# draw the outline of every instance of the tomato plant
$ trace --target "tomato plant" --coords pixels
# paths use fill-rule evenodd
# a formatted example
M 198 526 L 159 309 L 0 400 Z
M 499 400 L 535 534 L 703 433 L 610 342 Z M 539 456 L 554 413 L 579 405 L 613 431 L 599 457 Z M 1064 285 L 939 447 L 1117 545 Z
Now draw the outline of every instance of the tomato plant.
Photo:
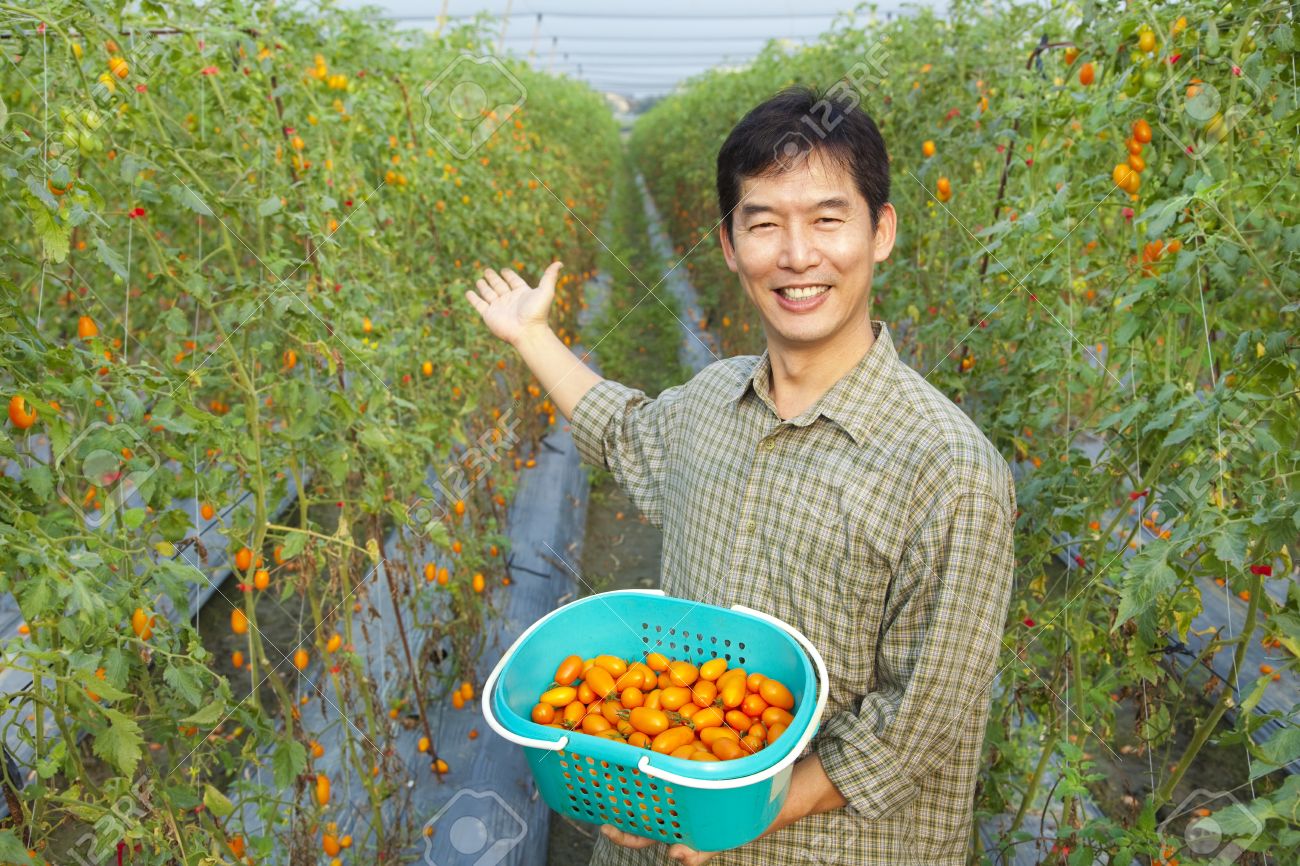
M 1019 480 L 1018 573 L 979 790 L 981 815 L 1010 814 L 997 850 L 983 851 L 987 863 L 1038 834 L 1027 814 L 1064 814 L 1050 862 L 1127 862 L 1140 853 L 1164 862 L 1186 845 L 1170 818 L 1209 742 L 1234 758 L 1233 808 L 1214 815 L 1257 851 L 1292 857 L 1299 848 L 1296 781 L 1274 772 L 1299 756 L 1295 696 L 1278 677 L 1294 675 L 1300 644 L 1300 602 L 1293 560 L 1300 524 L 1294 445 L 1300 438 L 1296 281 L 1297 217 L 1293 52 L 1297 32 L 1285 4 L 1086 3 L 1081 18 L 1046 8 L 1028 29 L 1022 15 L 958 2 L 943 19 L 927 13 L 832 31 L 806 50 L 772 43 L 747 70 L 705 73 L 652 108 L 635 126 L 631 145 L 678 250 L 691 274 L 728 354 L 762 351 L 762 327 L 719 253 L 712 158 L 736 121 L 753 106 L 790 83 L 827 89 L 844 80 L 880 127 L 891 152 L 892 202 L 899 213 L 899 243 L 875 273 L 872 316 L 889 321 L 905 358 L 968 411 L 1013 464 Z M 1100 780 L 1098 755 L 1121 752 L 1141 763 L 1137 791 L 1100 819 L 1086 814 L 1080 800 Z
M 402 617 L 458 650 L 440 663 L 415 664 L 403 686 L 427 697 L 471 698 L 476 645 L 494 593 L 505 590 L 503 519 L 521 467 L 555 419 L 552 405 L 459 306 L 480 267 L 505 262 L 522 271 L 558 256 L 566 262 L 553 322 L 566 341 L 575 333 L 581 282 L 596 262 L 582 222 L 598 221 L 618 153 L 617 127 L 601 99 L 578 84 L 548 77 L 519 62 L 497 62 L 479 82 L 488 103 L 465 112 L 435 88 L 486 41 L 472 26 L 442 35 L 395 34 L 371 17 L 343 10 L 305 11 L 272 3 L 103 5 L 40 1 L 3 8 L 7 61 L 0 70 L 4 272 L 0 276 L 0 382 L 10 413 L 0 445 L 0 590 L 14 594 L 25 624 L 5 648 L 6 673 L 31 677 L 32 688 L 5 696 L 6 736 L 23 744 L 20 813 L 0 837 L 0 860 L 47 859 L 47 842 L 68 820 L 95 826 L 103 851 L 125 840 L 137 863 L 256 861 L 332 814 L 340 798 L 313 766 L 325 752 L 300 721 L 294 679 L 321 658 L 323 688 L 354 722 L 343 739 L 389 744 L 397 731 L 353 649 L 362 603 L 353 594 L 381 560 L 399 583 Z M 370 794 L 354 848 L 383 857 L 401 848 L 400 830 L 381 819 L 381 800 L 404 781 L 376 773 L 364 751 L 349 746 L 341 766 Z M 189 594 L 233 569 L 229 625 L 200 634 Z M 454 511 L 413 519 L 430 467 L 467 476 Z M 258 620 L 278 606 L 303 611 L 303 648 L 277 647 Z M 232 805 L 218 790 L 253 764 L 269 770 Z M 246 839 L 234 810 L 253 804 L 267 818 L 263 832 Z M 220 522 L 225 550 L 198 544 L 198 526 Z M 431 774 L 448 772 L 424 715 Z M 113 811 L 119 797 L 145 789 L 128 816 Z M 395 549 L 385 545 L 394 526 L 414 526 Z M 330 831 L 322 836 L 336 853 L 354 843 Z M 415 579 L 436 558 L 436 581 Z M 487 460 L 478 443 L 500 442 Z

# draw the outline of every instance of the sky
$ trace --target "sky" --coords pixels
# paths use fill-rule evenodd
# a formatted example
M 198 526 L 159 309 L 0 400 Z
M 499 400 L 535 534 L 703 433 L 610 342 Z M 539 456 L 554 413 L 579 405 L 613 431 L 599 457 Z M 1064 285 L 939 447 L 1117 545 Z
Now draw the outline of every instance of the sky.
M 505 53 L 532 57 L 536 66 L 582 78 L 596 88 L 637 98 L 668 93 L 676 83 L 713 66 L 745 63 L 771 38 L 787 38 L 796 43 L 812 41 L 831 27 L 838 16 L 852 12 L 855 0 L 659 0 L 653 3 L 607 0 L 445 0 L 448 18 L 470 18 L 485 10 L 499 18 L 509 12 L 503 43 Z M 377 6 L 399 26 L 435 28 L 444 0 L 340 0 L 339 7 Z M 908 14 L 900 0 L 877 0 L 878 16 Z M 906 5 L 944 9 L 947 0 L 913 0 Z

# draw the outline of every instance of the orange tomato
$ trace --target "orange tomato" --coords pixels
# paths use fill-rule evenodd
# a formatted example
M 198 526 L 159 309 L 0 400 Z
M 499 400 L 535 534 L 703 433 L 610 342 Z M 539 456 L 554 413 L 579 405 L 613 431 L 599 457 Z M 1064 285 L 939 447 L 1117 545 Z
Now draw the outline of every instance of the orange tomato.
M 535 723 L 546 725 L 554 721 L 556 708 L 553 705 L 539 702 L 532 709 L 530 716 Z
M 767 679 L 760 685 L 759 693 L 767 704 L 787 710 L 794 707 L 794 697 L 788 688 L 778 681 L 773 679 Z
M 309 665 L 310 657 L 306 649 L 300 647 L 294 652 L 293 660 L 295 667 L 301 670 L 303 670 Z
M 581 682 L 577 688 L 577 699 L 587 705 L 596 699 L 594 692 L 590 686 L 585 682 Z
M 713 742 L 711 748 L 712 754 L 721 760 L 732 760 L 743 757 L 749 754 L 740 744 L 738 740 L 734 740 L 727 738 L 719 738 Z
M 539 699 L 540 703 L 548 704 L 557 708 L 566 706 L 574 702 L 577 697 L 577 690 L 570 686 L 559 686 L 548 690 L 541 695 Z
M 752 718 L 758 718 L 768 706 L 765 700 L 758 694 L 748 694 L 741 706 L 741 709 L 744 714 Z
M 627 663 L 622 659 L 612 655 L 604 654 L 597 656 L 594 660 L 594 665 L 598 666 L 606 670 L 615 678 L 619 677 L 628 670 Z
M 1087 86 L 1092 85 L 1095 80 L 1095 72 L 1094 65 L 1090 62 L 1086 62 L 1081 68 L 1079 74 L 1080 85 Z
M 661 690 L 660 700 L 662 707 L 666 710 L 677 710 L 691 702 L 692 696 L 690 689 L 679 686 L 674 686 Z
M 631 745 L 640 748 L 648 749 L 651 745 L 651 739 L 647 734 L 637 731 L 635 731 L 627 737 L 627 742 Z
M 690 716 L 690 725 L 694 727 L 697 731 L 706 728 L 717 727 L 722 725 L 724 720 L 724 711 L 718 707 L 708 706 L 710 707 L 699 708 L 694 714 Z
M 710 751 L 696 750 L 689 756 L 690 760 L 702 762 L 718 761 L 722 760 Z
M 211 521 L 215 515 L 215 509 L 210 503 L 203 503 L 200 512 L 202 519 Z
M 326 651 L 330 653 L 336 652 L 341 648 L 343 640 L 341 635 L 337 634 L 333 634 L 329 639 L 326 646 Z
M 620 702 L 623 707 L 629 709 L 640 707 L 644 702 L 644 693 L 638 688 L 633 686 L 623 689 L 620 693 Z
M 644 683 L 642 668 L 636 666 L 627 668 L 629 669 L 616 679 L 616 689 L 620 691 L 631 688 L 640 689 Z
M 1133 139 L 1143 144 L 1148 143 L 1152 140 L 1152 129 L 1147 121 L 1140 119 L 1133 123 Z
M 567 728 L 572 728 L 579 724 L 585 716 L 587 712 L 586 706 L 579 701 L 575 700 L 564 707 L 562 723 Z
M 699 678 L 699 668 L 687 661 L 676 661 L 669 665 L 668 672 L 670 683 L 675 686 L 689 687 Z
M 318 804 L 323 807 L 329 804 L 330 798 L 330 782 L 328 776 L 322 773 L 316 776 L 315 794 Z
M 646 664 L 653 671 L 657 673 L 667 671 L 669 664 L 669 660 L 663 655 L 657 652 L 653 652 L 646 655 Z
M 22 395 L 14 395 L 9 402 L 8 412 L 10 421 L 17 429 L 24 430 L 30 428 L 35 422 L 38 417 L 34 407 L 29 407 Z
M 231 612 L 231 629 L 236 634 L 243 634 L 247 632 L 248 628 L 248 621 L 246 616 L 242 610 L 238 608 L 233 608 Z
M 1130 154 L 1127 161 L 1129 166 L 1136 172 L 1141 172 L 1145 170 L 1146 166 L 1145 160 L 1140 155 Z
M 731 680 L 720 687 L 719 693 L 722 705 L 728 709 L 734 709 L 742 704 L 747 694 L 745 678 L 742 676 Z
M 242 651 L 234 651 L 231 658 L 232 666 L 238 670 L 242 670 L 244 666 L 244 657 Z
M 699 739 L 705 746 L 711 746 L 717 740 L 721 738 L 729 739 L 738 743 L 740 738 L 739 734 L 734 730 L 728 727 L 722 726 L 708 727 L 698 732 Z
M 697 706 L 706 707 L 714 703 L 717 696 L 717 688 L 714 682 L 704 680 L 696 683 L 692 689 L 692 700 Z
M 699 669 L 699 679 L 706 681 L 716 681 L 727 669 L 728 664 L 726 658 L 714 658 L 702 664 Z
M 245 547 L 240 549 L 235 556 L 235 566 L 237 571 L 242 572 L 246 572 L 252 564 L 252 551 Z
M 786 710 L 776 706 L 769 706 L 761 715 L 761 720 L 764 725 L 770 728 L 774 725 L 779 723 L 788 727 L 793 721 L 793 716 Z
M 925 140 L 922 147 L 924 156 L 928 158 L 932 157 L 936 151 L 935 143 L 931 140 Z
M 651 709 L 661 709 L 662 690 L 656 688 L 645 694 L 645 697 L 642 706 Z
M 585 678 L 586 683 L 597 697 L 603 699 L 615 691 L 615 683 L 614 678 L 608 670 L 603 667 L 593 665 L 587 672 Z
M 766 741 L 769 745 L 775 742 L 786 729 L 785 725 L 778 724 L 768 728 Z
M 747 731 L 754 721 L 743 712 L 737 709 L 728 709 L 724 717 L 726 724 L 737 731 Z
M 610 730 L 612 726 L 602 715 L 596 714 L 588 714 L 584 716 L 581 725 L 581 729 L 584 733 L 593 734 L 597 734 L 601 732 Z
M 265 569 L 259 569 L 255 572 L 254 579 L 254 585 L 257 590 L 266 590 L 269 585 L 269 571 Z
M 688 726 L 675 726 L 663 731 L 654 737 L 651 744 L 651 749 L 657 753 L 670 754 L 677 749 L 692 744 L 695 740 L 695 731 Z
M 1130 155 L 1140 155 L 1143 150 L 1143 144 L 1130 137 L 1126 142 L 1126 147 Z
M 752 754 L 758 752 L 764 747 L 765 743 L 764 739 L 751 735 L 747 735 L 741 738 L 740 743 L 741 747 L 745 750 L 746 754 Z
M 91 317 L 83 315 L 78 318 L 77 332 L 79 339 L 88 339 L 97 335 L 99 332 L 97 325 Z
M 628 716 L 628 721 L 636 730 L 653 737 L 669 729 L 670 723 L 668 715 L 661 710 L 650 709 L 643 707 L 638 707 L 631 710 Z

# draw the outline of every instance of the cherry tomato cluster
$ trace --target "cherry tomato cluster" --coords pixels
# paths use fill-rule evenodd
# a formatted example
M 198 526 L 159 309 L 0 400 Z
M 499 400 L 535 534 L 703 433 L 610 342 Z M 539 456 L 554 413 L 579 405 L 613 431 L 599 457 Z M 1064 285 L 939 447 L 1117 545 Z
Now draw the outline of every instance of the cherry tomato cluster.
M 759 673 L 747 673 L 743 668 L 729 669 L 727 659 L 713 658 L 699 665 L 653 652 L 632 663 L 616 655 L 604 654 L 586 659 L 572 654 L 563 660 L 530 715 L 537 724 L 609 739 L 674 757 L 700 761 L 721 761 L 747 757 L 774 743 L 792 722 L 795 703 L 792 692 L 783 683 Z

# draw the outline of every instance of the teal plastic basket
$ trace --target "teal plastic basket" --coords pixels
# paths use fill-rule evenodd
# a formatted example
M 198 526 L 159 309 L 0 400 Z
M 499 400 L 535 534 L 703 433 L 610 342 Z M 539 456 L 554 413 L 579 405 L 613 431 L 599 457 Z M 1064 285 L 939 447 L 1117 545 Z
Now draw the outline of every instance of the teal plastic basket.
M 631 833 L 710 852 L 737 847 L 759 837 L 779 813 L 787 794 L 793 765 L 817 729 L 829 694 L 825 664 L 814 645 L 796 629 L 770 615 L 738 605 L 729 609 L 667 596 L 658 590 L 621 590 L 594 595 L 562 606 L 529 627 L 500 659 L 485 683 L 482 705 L 486 723 L 502 737 L 523 747 L 540 794 L 551 809 L 581 821 L 611 824 Z M 753 755 L 729 761 L 699 763 L 580 733 L 560 732 L 532 721 L 529 713 L 560 662 L 571 653 L 589 657 L 603 653 L 638 659 L 652 650 L 697 664 L 721 656 L 734 666 L 778 679 L 788 686 L 796 699 L 794 720 L 776 742 Z

